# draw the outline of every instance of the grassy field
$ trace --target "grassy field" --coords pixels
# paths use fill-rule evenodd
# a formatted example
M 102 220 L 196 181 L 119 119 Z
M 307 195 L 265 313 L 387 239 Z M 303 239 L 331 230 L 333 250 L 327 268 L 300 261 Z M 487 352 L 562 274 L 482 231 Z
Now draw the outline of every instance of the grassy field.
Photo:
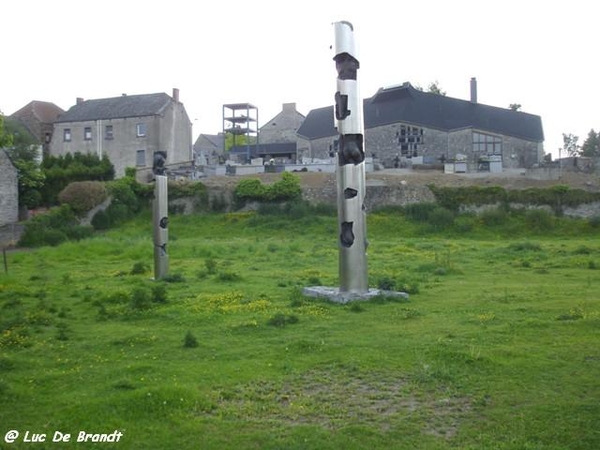
M 338 305 L 302 297 L 301 287 L 315 285 L 337 286 L 336 217 L 327 214 L 295 218 L 242 213 L 170 217 L 170 275 L 167 281 L 152 282 L 152 230 L 148 213 L 118 229 L 74 244 L 8 253 L 8 273 L 0 273 L 0 448 L 266 449 L 600 449 L 600 229 L 560 219 L 550 231 L 540 231 L 517 220 L 483 228 L 476 218 L 458 219 L 451 228 L 437 231 L 410 221 L 395 212 L 369 214 L 369 284 L 409 291 L 410 300 L 386 300 Z M 57 432 L 72 435 L 69 443 L 51 443 Z M 92 443 L 102 435 L 115 441 L 116 431 L 123 433 L 118 442 Z M 4 443 L 9 429 L 20 433 L 13 444 Z M 36 436 L 47 435 L 44 443 L 23 442 Z M 77 442 L 81 432 L 91 434 L 87 443 Z

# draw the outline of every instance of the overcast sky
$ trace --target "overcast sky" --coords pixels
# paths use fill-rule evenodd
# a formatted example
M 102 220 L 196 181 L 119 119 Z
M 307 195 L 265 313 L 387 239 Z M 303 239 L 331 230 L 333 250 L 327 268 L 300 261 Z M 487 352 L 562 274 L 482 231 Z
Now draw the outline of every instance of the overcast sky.
M 378 88 L 408 82 L 425 88 L 434 81 L 453 98 L 469 99 L 469 78 L 478 79 L 478 99 L 480 103 L 506 108 L 512 103 L 520 103 L 524 112 L 541 115 L 545 134 L 545 151 L 557 155 L 562 142 L 562 133 L 574 133 L 582 144 L 590 129 L 600 130 L 600 77 L 598 28 L 600 7 L 596 2 L 579 0 L 546 2 L 522 0 L 518 1 L 424 0 L 413 2 L 369 0 L 352 1 L 190 0 L 106 0 L 93 2 L 84 0 L 23 0 L 4 2 L 0 8 L 0 32 L 3 39 L 0 76 L 0 110 L 7 116 L 33 100 L 51 101 L 66 110 L 75 104 L 76 97 L 91 99 L 159 92 L 172 93 L 172 87 L 180 88 L 180 97 L 193 123 L 193 140 L 201 133 L 217 134 L 222 128 L 222 104 L 247 101 L 258 107 L 260 126 L 280 112 L 282 103 L 295 102 L 300 113 L 333 104 L 336 74 L 332 58 L 333 22 L 346 19 L 353 23 L 360 52 L 361 97 L 371 97 Z

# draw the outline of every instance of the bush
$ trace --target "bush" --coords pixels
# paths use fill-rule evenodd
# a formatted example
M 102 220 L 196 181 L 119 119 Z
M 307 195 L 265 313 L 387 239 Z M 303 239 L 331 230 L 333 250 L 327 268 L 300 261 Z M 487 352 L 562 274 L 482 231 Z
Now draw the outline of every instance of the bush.
M 48 156 L 44 158 L 41 166 L 45 176 L 44 188 L 42 192 L 44 204 L 52 205 L 57 202 L 59 193 L 71 183 L 74 182 L 94 180 L 99 181 L 108 181 L 114 178 L 114 168 L 107 156 L 105 155 L 101 158 L 94 154 L 77 152 L 74 154 L 67 154 L 63 156 Z
M 278 313 L 270 318 L 267 323 L 268 325 L 277 327 L 282 328 L 289 324 L 294 324 L 299 321 L 298 317 L 294 315 L 286 315 L 282 313 Z
M 237 185 L 234 191 L 234 196 L 236 200 L 244 202 L 247 201 L 260 201 L 265 199 L 266 194 L 266 186 L 258 179 L 242 179 Z
M 280 180 L 270 185 L 266 185 L 257 179 L 244 179 L 239 182 L 234 191 L 234 198 L 238 206 L 242 205 L 249 201 L 268 202 L 280 202 L 284 201 L 295 200 L 301 197 L 301 190 L 299 177 L 288 172 L 283 172 Z
M 131 300 L 130 305 L 132 309 L 141 311 L 145 310 L 150 309 L 152 300 L 149 292 L 145 289 L 140 287 L 134 289 L 131 295 Z
M 555 224 L 555 216 L 550 212 L 546 210 L 542 209 L 532 209 L 525 212 L 525 223 L 528 229 L 539 232 L 548 231 L 553 229 Z
M 200 182 L 195 182 L 187 180 L 182 180 L 178 181 L 168 181 L 168 195 L 169 199 L 183 198 L 188 197 L 197 197 L 203 199 L 206 203 L 207 197 L 207 190 L 205 185 Z
M 91 221 L 91 224 L 95 230 L 105 230 L 110 228 L 111 224 L 110 218 L 108 214 L 105 210 L 100 210 L 94 215 Z
M 503 208 L 497 208 L 493 209 L 486 210 L 479 215 L 483 224 L 487 226 L 497 226 L 504 225 L 508 219 L 508 215 L 507 211 Z
M 104 183 L 97 181 L 83 181 L 81 182 L 73 182 L 68 185 L 58 194 L 58 199 L 60 203 L 69 205 L 76 214 L 82 214 L 90 210 L 104 201 L 107 197 L 107 191 Z
M 196 337 L 195 337 L 191 331 L 188 331 L 185 336 L 183 346 L 186 348 L 194 348 L 199 346 L 198 342 Z
M 19 242 L 19 246 L 30 247 L 38 247 L 46 245 L 54 246 L 68 240 L 79 240 L 88 237 L 92 234 L 92 228 L 79 225 L 76 217 L 71 208 L 67 205 L 63 205 L 52 209 L 47 213 L 35 217 L 26 223 L 24 232 Z
M 415 203 L 404 206 L 403 210 L 406 217 L 414 221 L 421 222 L 426 222 L 429 218 L 429 216 L 433 210 L 437 208 L 437 205 L 434 203 Z
M 462 205 L 467 205 L 502 204 L 506 204 L 508 200 L 508 192 L 503 188 L 498 186 L 482 187 L 477 186 L 455 187 L 439 187 L 432 185 L 428 185 L 436 198 L 437 203 L 444 208 L 457 212 Z
M 454 222 L 454 213 L 446 208 L 441 207 L 437 207 L 429 214 L 428 223 L 434 230 L 438 231 L 446 229 L 452 226 Z
M 166 286 L 163 284 L 158 284 L 154 286 L 153 286 L 151 290 L 152 292 L 152 301 L 155 303 L 160 303 L 162 304 L 167 303 L 167 293 Z

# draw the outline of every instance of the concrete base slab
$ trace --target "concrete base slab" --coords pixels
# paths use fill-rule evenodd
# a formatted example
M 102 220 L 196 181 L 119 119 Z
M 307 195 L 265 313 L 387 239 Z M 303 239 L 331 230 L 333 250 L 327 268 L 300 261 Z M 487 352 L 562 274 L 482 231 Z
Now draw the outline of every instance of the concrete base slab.
M 366 292 L 342 292 L 336 287 L 314 286 L 303 288 L 303 294 L 306 296 L 327 299 L 333 302 L 343 304 L 354 301 L 367 301 L 379 296 L 409 299 L 409 295 L 404 292 L 382 290 L 380 289 L 371 288 Z

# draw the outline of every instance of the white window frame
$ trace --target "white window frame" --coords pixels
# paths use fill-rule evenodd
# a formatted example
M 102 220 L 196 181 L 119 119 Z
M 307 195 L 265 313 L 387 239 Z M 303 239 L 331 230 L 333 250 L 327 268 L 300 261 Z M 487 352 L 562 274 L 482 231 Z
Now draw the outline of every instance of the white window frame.
M 145 137 L 147 133 L 147 124 L 145 123 L 137 123 L 136 126 L 136 136 L 139 137 Z

